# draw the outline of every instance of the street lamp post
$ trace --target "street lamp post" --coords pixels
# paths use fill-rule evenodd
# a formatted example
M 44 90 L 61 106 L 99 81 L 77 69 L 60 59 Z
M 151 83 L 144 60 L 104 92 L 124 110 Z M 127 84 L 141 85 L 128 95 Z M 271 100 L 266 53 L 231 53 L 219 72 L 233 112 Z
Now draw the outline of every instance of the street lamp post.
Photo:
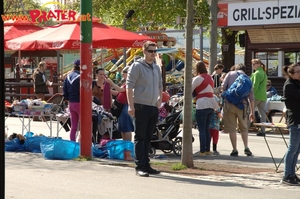
M 129 10 L 127 14 L 126 14 L 124 19 L 123 22 L 123 29 L 126 30 L 126 25 L 127 19 L 130 19 L 134 13 L 136 11 L 132 10 Z M 126 65 L 126 57 L 127 59 L 126 54 L 126 49 L 124 46 L 123 51 L 123 62 L 125 68 Z
M 201 24 L 199 29 L 200 35 L 200 61 L 203 61 L 203 24 Z

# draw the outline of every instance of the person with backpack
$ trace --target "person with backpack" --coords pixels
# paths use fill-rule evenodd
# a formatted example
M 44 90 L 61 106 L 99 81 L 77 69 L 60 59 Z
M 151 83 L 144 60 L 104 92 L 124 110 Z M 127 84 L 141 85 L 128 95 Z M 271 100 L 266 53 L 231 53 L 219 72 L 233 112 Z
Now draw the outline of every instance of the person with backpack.
M 265 109 L 267 97 L 267 91 L 266 87 L 268 78 L 266 73 L 264 69 L 264 66 L 260 59 L 252 59 L 252 67 L 254 71 L 256 72 L 252 73 L 250 80 L 251 79 L 253 86 L 253 91 L 255 100 L 254 103 L 254 107 L 257 107 L 260 117 L 260 122 L 266 122 L 266 114 Z M 265 127 L 261 127 L 261 132 L 256 135 L 258 136 L 265 136 Z
M 200 144 L 200 156 L 212 155 L 212 153 L 210 150 L 210 144 L 211 138 L 209 128 L 210 124 L 214 111 L 219 109 L 219 106 L 215 99 L 214 100 L 213 93 L 214 83 L 212 78 L 207 72 L 205 64 L 201 61 L 196 64 L 196 68 L 197 76 L 193 78 L 192 83 L 192 90 L 196 98 L 196 120 L 199 132 Z
M 244 153 L 248 156 L 252 156 L 252 152 L 250 150 L 248 146 L 248 116 L 247 112 L 249 104 L 250 106 L 250 113 L 249 117 L 250 121 L 254 121 L 254 101 L 252 85 L 250 78 L 245 74 L 246 67 L 242 64 L 238 64 L 234 66 L 235 70 L 228 73 L 225 78 L 222 84 L 222 91 L 223 89 L 222 97 L 224 98 L 224 102 L 223 111 L 224 115 L 223 120 L 225 133 L 229 133 L 230 139 L 233 149 L 230 155 L 236 157 L 238 156 L 237 143 L 236 129 L 238 126 L 244 145 Z

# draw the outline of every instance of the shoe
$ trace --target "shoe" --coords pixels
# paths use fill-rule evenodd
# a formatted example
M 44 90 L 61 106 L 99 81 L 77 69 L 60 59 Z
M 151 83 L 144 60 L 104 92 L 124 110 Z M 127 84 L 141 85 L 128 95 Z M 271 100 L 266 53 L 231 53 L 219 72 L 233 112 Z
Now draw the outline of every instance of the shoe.
M 238 155 L 238 151 L 236 150 L 232 150 L 231 154 L 230 155 L 230 156 L 237 157 Z
M 265 133 L 260 132 L 260 133 L 255 134 L 258 136 L 262 136 L 265 137 Z
M 199 152 L 199 156 L 206 156 L 206 152 Z
M 145 171 L 140 170 L 136 170 L 136 175 L 140 176 L 141 177 L 149 177 L 149 173 Z
M 296 186 L 300 185 L 297 181 L 296 177 L 294 176 L 289 176 L 287 177 L 283 177 L 281 181 L 281 184 L 291 185 L 292 186 Z
M 212 152 L 210 151 L 206 151 L 205 154 L 208 155 L 212 155 Z
M 213 153 L 211 154 L 215 155 L 219 155 L 221 154 L 217 151 L 213 151 Z
M 151 167 L 149 168 L 145 171 L 149 174 L 156 175 L 160 174 L 160 171 L 152 168 Z
M 249 148 L 245 148 L 244 153 L 248 156 L 252 156 L 252 153 Z
M 300 182 L 300 180 L 296 174 L 294 177 L 299 184 Z

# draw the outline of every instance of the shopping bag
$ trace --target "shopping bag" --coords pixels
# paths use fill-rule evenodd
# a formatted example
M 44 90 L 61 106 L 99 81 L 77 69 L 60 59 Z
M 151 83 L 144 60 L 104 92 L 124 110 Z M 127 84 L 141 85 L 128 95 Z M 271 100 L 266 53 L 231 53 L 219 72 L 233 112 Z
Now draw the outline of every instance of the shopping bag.
M 133 156 L 134 147 L 133 143 L 129 141 L 119 140 L 111 140 L 113 141 L 109 141 L 106 145 L 107 150 L 109 159 L 115 159 L 124 160 L 124 151 L 130 151 Z
M 72 141 L 60 139 L 52 138 L 47 138 L 47 139 L 42 142 L 41 141 L 40 147 L 41 145 L 41 150 L 42 154 L 45 159 L 56 160 L 69 160 L 74 159 L 79 157 L 80 151 L 80 147 L 79 143 Z

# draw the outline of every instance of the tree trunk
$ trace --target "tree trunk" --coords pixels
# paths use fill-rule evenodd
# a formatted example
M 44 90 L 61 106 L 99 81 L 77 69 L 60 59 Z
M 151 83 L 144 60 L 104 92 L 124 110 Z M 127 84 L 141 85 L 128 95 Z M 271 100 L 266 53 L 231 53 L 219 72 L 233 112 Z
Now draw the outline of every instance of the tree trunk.
M 239 32 L 235 31 L 230 31 L 230 30 L 226 28 L 222 28 L 221 30 L 222 34 L 222 63 L 224 66 L 224 72 L 229 72 L 231 67 L 235 65 L 235 52 L 236 34 Z M 228 48 L 226 47 L 228 44 Z
M 183 134 L 181 163 L 189 168 L 194 167 L 193 159 L 192 140 L 192 103 L 192 92 L 191 88 L 192 80 L 192 64 L 193 32 L 194 5 L 194 0 L 187 0 L 187 7 L 186 14 L 187 18 L 186 23 L 186 32 L 185 30 L 186 40 L 185 66 L 184 75 L 184 101 L 183 124 Z

